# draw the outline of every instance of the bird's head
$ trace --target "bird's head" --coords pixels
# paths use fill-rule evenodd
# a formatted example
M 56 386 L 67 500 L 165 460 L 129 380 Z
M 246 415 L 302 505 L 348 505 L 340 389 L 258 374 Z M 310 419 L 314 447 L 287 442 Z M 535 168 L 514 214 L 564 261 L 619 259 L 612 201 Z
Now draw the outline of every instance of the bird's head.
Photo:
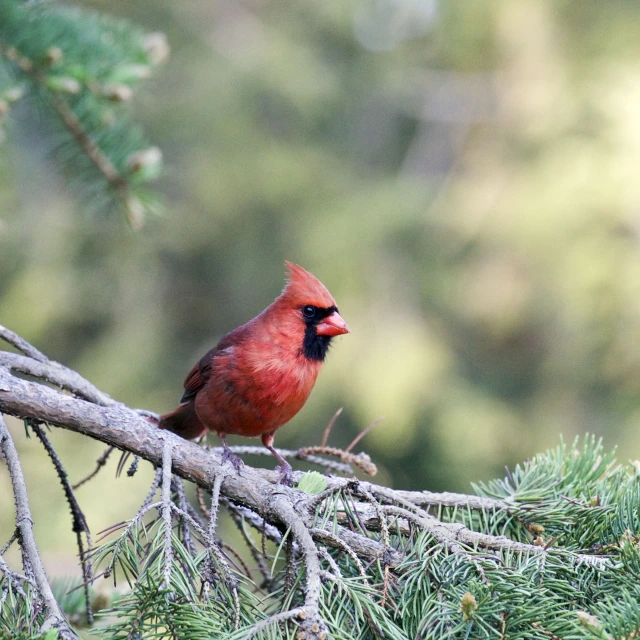
M 286 324 L 301 341 L 300 354 L 310 360 L 322 362 L 325 358 L 332 338 L 349 332 L 349 328 L 338 312 L 336 302 L 326 287 L 313 275 L 298 265 L 286 261 L 285 265 L 288 272 L 288 281 L 282 293 L 275 303 L 287 320 Z

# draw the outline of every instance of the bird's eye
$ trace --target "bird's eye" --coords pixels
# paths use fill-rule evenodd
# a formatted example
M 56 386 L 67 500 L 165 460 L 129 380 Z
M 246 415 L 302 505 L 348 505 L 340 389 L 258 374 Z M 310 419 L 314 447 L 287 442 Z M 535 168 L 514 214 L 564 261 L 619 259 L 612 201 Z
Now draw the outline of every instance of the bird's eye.
M 309 305 L 304 307 L 303 307 L 302 311 L 304 316 L 309 319 L 313 318 L 315 314 L 316 310 L 314 306 Z

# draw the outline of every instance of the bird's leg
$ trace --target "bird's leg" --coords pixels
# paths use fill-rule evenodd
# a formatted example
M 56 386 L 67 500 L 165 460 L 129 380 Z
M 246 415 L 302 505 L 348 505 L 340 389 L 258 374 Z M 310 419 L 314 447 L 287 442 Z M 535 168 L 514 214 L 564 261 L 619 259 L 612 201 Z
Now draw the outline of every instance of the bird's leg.
M 223 447 L 223 451 L 222 458 L 223 463 L 231 462 L 236 471 L 239 471 L 244 465 L 243 461 L 236 455 L 230 449 L 226 440 L 226 435 L 222 433 L 217 433 L 221 439 Z
M 261 439 L 263 444 L 280 463 L 276 469 L 279 470 L 280 476 L 278 483 L 291 487 L 293 483 L 292 470 L 291 466 L 273 447 L 274 438 L 275 432 L 271 432 L 269 433 L 263 434 Z

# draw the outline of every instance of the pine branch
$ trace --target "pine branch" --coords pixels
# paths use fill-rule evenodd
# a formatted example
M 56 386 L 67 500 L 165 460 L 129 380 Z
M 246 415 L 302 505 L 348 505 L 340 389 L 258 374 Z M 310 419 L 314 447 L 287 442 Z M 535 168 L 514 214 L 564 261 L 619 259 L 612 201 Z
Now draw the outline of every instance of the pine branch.
M 298 489 L 277 485 L 277 473 L 244 465 L 238 473 L 216 450 L 207 450 L 154 427 L 144 418 L 145 412 L 133 410 L 105 396 L 80 377 L 22 343 L 23 351 L 39 358 L 0 352 L 0 412 L 76 431 L 149 461 L 158 468 L 154 481 L 135 518 L 105 531 L 106 538 L 117 535 L 93 553 L 94 563 L 107 562 L 105 575 L 123 573 L 131 586 L 130 594 L 112 609 L 117 620 L 104 631 L 117 640 L 134 632 L 160 638 L 162 631 L 179 638 L 184 632 L 238 639 L 292 637 L 321 640 L 332 635 L 353 638 L 385 637 L 400 640 L 416 637 L 578 638 L 598 630 L 618 638 L 639 628 L 628 603 L 640 597 L 640 479 L 633 469 L 619 467 L 592 437 L 579 449 L 564 445 L 514 468 L 508 478 L 477 488 L 481 495 L 401 491 L 354 479 L 318 476 L 322 482 L 309 481 L 311 474 L 294 473 Z M 216 539 L 220 508 L 229 511 L 269 587 L 268 598 L 262 598 L 240 562 L 236 572 L 229 545 Z M 211 508 L 202 507 L 207 523 L 187 501 L 172 472 L 212 494 Z M 29 374 L 67 392 L 14 376 L 11 371 Z M 5 585 L 20 582 L 25 593 L 30 586 L 17 574 L 6 574 Z M 262 547 L 254 542 L 250 530 L 263 537 Z M 162 499 L 152 502 L 161 484 Z M 30 578 L 28 561 L 23 576 Z
M 143 224 L 145 216 L 157 207 L 145 188 L 145 184 L 160 174 L 161 154 L 158 148 L 148 146 L 138 128 L 128 122 L 123 105 L 133 97 L 133 90 L 138 81 L 150 75 L 152 67 L 169 55 L 166 40 L 159 34 L 144 35 L 123 21 L 118 21 L 89 11 L 42 3 L 21 3 L 14 0 L 0 0 L 0 58 L 16 81 L 29 88 L 28 98 L 39 111 L 40 120 L 48 125 L 47 133 L 58 159 L 65 166 L 70 183 L 80 188 L 88 205 L 99 208 L 117 207 L 125 211 L 132 226 L 137 229 Z M 13 89 L 0 93 L 0 117 L 6 119 L 11 112 L 11 102 L 21 98 Z

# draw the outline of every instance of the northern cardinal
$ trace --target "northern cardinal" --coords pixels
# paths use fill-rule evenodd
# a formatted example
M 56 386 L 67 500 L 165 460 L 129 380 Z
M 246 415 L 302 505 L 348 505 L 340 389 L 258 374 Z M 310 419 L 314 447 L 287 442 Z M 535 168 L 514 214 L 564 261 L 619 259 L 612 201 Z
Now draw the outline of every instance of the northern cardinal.
M 291 485 L 291 466 L 273 447 L 275 432 L 297 414 L 309 397 L 333 337 L 350 332 L 349 328 L 338 312 L 335 300 L 324 285 L 310 273 L 296 264 L 285 262 L 290 277 L 280 296 L 259 315 L 228 334 L 196 364 L 186 378 L 180 406 L 172 412 L 161 416 L 159 426 L 187 439 L 197 438 L 209 431 L 216 432 L 222 440 L 225 458 L 238 467 L 243 463 L 228 449 L 226 434 L 261 437 L 263 445 L 279 460 L 280 482 Z

